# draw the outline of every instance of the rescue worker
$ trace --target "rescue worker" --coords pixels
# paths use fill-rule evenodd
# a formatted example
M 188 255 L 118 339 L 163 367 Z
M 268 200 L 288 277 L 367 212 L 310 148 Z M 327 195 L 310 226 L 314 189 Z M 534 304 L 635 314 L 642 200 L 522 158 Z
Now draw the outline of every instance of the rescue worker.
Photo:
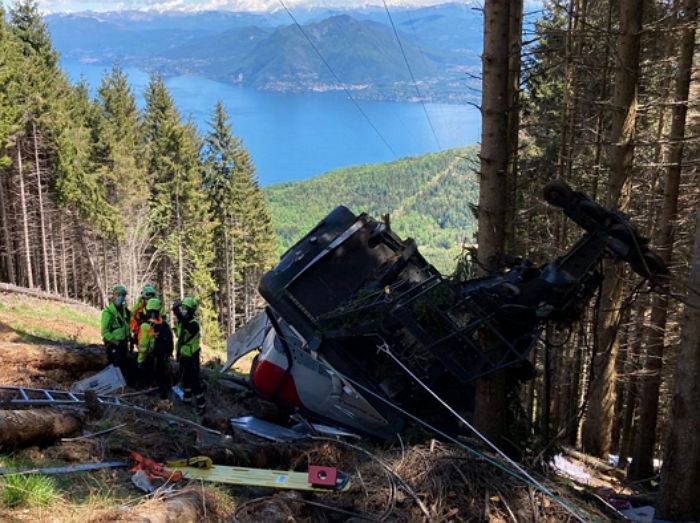
M 150 298 L 145 304 L 145 320 L 140 324 L 137 362 L 137 366 L 141 379 L 147 382 L 155 380 L 158 386 L 161 399 L 167 399 L 171 386 L 169 361 L 173 351 L 173 342 L 172 331 L 161 315 L 162 304 L 158 298 Z
M 128 353 L 129 331 L 129 320 L 130 314 L 126 304 L 127 288 L 122 285 L 116 285 L 112 291 L 112 296 L 109 303 L 103 310 L 101 316 L 101 332 L 107 355 L 108 362 L 113 365 L 119 368 L 124 376 L 128 377 L 127 367 L 128 363 L 127 358 Z
M 200 379 L 200 324 L 194 317 L 198 304 L 194 298 L 186 297 L 181 300 L 177 300 L 173 305 L 172 309 L 177 321 L 175 328 L 175 333 L 177 337 L 176 350 L 176 357 L 179 363 L 179 374 L 184 392 L 183 401 L 189 404 L 194 400 L 196 409 L 200 414 L 204 411 L 206 404 L 206 399 Z
M 147 320 L 147 314 L 145 310 L 147 302 L 153 298 L 159 298 L 156 289 L 150 285 L 145 285 L 142 290 L 140 295 L 134 304 L 132 308 L 130 324 L 131 338 L 132 344 L 138 347 L 139 343 L 139 334 L 142 323 Z M 160 315 L 163 320 L 167 322 L 167 317 L 161 301 Z

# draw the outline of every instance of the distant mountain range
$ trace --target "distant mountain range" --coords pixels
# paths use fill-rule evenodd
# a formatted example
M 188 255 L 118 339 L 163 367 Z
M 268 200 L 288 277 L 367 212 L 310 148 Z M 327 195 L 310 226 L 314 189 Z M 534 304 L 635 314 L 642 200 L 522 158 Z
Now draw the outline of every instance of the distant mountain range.
M 478 72 L 481 47 L 481 16 L 462 4 L 444 4 L 425 8 L 392 8 L 392 15 L 399 37 L 398 42 L 385 10 L 376 8 L 342 11 L 323 9 L 295 9 L 295 17 L 302 25 L 301 31 L 283 11 L 268 13 L 239 13 L 220 11 L 193 13 L 158 13 L 131 11 L 104 13 L 55 14 L 45 17 L 55 44 L 64 59 L 104 64 L 118 63 L 167 75 L 188 74 L 274 91 L 317 91 L 351 89 L 359 98 L 408 100 L 417 99 L 417 93 L 401 52 L 401 46 L 423 98 L 438 101 L 463 102 L 471 100 L 470 78 L 465 71 Z
M 278 237 L 281 253 L 290 247 L 336 206 L 345 205 L 357 214 L 366 212 L 378 219 L 389 212 L 393 229 L 403 238 L 410 237 L 414 238 L 425 257 L 444 273 L 452 272 L 464 241 L 471 242 L 476 222 L 468 204 L 478 202 L 477 156 L 478 148 L 474 146 L 402 159 L 388 163 L 356 166 L 337 170 L 306 180 L 269 186 L 263 190 L 270 204 L 273 221 Z

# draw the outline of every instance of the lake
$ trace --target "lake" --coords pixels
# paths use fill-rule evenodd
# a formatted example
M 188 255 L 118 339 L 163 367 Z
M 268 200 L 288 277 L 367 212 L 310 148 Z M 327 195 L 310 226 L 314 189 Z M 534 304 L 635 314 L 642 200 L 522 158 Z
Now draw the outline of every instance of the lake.
M 258 91 L 254 89 L 231 85 L 195 76 L 175 76 L 167 79 L 166 83 L 183 117 L 191 119 L 202 133 L 206 132 L 216 101 L 222 100 L 230 116 L 234 134 L 242 140 L 253 158 L 262 185 L 308 178 L 334 169 L 351 165 L 384 162 L 454 147 L 477 143 L 480 137 L 480 113 L 473 106 L 430 103 L 410 103 L 358 101 L 361 110 L 342 92 L 288 94 Z M 73 82 L 84 76 L 94 96 L 106 66 L 64 60 L 61 65 Z M 147 72 L 125 67 L 140 108 L 144 105 L 143 94 L 149 78 Z

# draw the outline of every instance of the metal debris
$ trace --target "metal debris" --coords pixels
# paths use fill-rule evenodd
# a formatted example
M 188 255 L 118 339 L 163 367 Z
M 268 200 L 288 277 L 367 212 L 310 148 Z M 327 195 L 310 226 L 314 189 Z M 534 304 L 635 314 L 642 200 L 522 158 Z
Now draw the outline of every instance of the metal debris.
M 233 418 L 230 421 L 232 426 L 262 438 L 277 442 L 291 442 L 306 438 L 306 434 L 251 416 L 243 416 L 245 417 Z
M 71 387 L 71 392 L 81 392 L 92 391 L 99 395 L 104 395 L 112 393 L 119 390 L 123 390 L 126 386 L 126 382 L 122 374 L 120 369 L 110 364 L 105 369 L 94 375 L 74 383 Z
M 237 418 L 232 418 L 230 421 L 233 427 L 240 429 L 262 438 L 281 443 L 297 441 L 318 434 L 337 437 L 347 437 L 359 439 L 359 435 L 353 433 L 340 428 L 322 424 L 310 423 L 299 416 L 292 416 L 293 420 L 301 421 L 299 423 L 290 428 L 279 425 L 251 416 L 244 416 Z
M 40 474 L 51 475 L 90 471 L 108 468 L 119 468 L 128 466 L 127 462 L 117 461 L 111 461 L 107 462 L 93 463 L 65 466 L 61 467 L 36 468 L 22 469 L 0 469 L 0 475 Z

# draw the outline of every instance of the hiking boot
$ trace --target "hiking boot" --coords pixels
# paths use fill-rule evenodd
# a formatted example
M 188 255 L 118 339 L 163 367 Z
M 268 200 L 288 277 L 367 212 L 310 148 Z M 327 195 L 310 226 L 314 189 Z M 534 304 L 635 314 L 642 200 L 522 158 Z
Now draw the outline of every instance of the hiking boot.
M 196 410 L 198 414 L 201 414 L 205 411 L 206 407 L 206 398 L 203 392 L 195 396 L 195 404 Z
M 184 388 L 183 391 L 183 397 L 182 399 L 183 403 L 187 404 L 191 404 L 193 396 L 191 388 Z

